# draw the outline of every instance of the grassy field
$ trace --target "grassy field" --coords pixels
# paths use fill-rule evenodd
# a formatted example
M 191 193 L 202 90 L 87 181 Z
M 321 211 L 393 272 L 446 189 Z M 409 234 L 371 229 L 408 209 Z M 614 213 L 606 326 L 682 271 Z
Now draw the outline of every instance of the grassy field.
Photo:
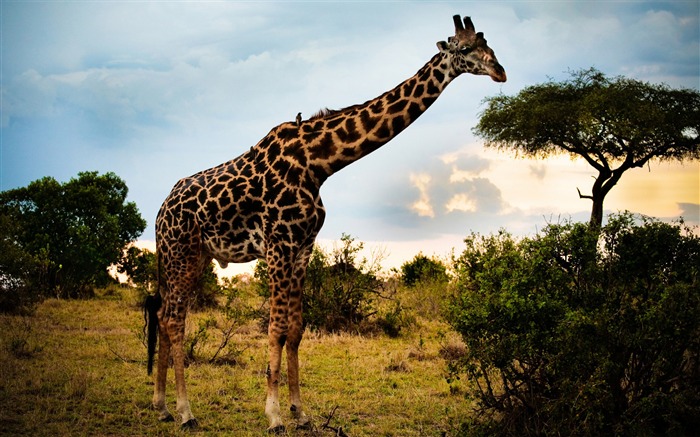
M 0 435 L 167 435 L 182 434 L 177 423 L 159 423 L 151 405 L 153 381 L 145 372 L 146 351 L 141 339 L 143 319 L 134 299 L 112 296 L 86 300 L 47 300 L 30 316 L 0 316 Z M 313 436 L 336 435 L 326 424 L 351 436 L 411 436 L 456 435 L 461 423 L 472 414 L 471 405 L 465 398 L 463 388 L 445 382 L 446 365 L 439 351 L 445 344 L 458 342 L 443 323 L 418 316 L 416 326 L 395 340 L 385 336 L 329 335 L 307 332 L 301 346 L 300 363 L 305 411 L 313 417 L 314 430 L 297 432 L 288 416 L 288 435 Z M 266 338 L 252 321 L 237 329 L 232 341 L 239 352 L 237 363 L 225 365 L 194 362 L 187 370 L 188 389 L 193 411 L 200 424 L 197 435 L 265 435 L 267 423 L 263 410 L 265 398 Z M 169 374 L 168 404 L 173 413 L 175 408 L 174 381 L 171 370 Z M 209 314 L 196 312 L 188 320 L 188 330 L 197 329 L 197 320 Z M 287 389 L 283 382 L 281 389 L 283 411 L 288 410 Z

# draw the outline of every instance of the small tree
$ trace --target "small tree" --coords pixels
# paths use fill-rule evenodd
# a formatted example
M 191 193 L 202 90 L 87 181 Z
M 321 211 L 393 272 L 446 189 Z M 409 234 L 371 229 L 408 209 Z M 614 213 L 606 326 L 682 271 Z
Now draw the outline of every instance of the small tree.
M 33 182 L 26 187 L 11 190 L 0 193 L 0 215 L 14 223 L 10 233 L 3 236 L 4 243 L 33 258 L 35 262 L 28 266 L 30 273 L 25 277 L 9 270 L 0 272 L 0 276 L 12 278 L 22 284 L 33 283 L 35 290 L 63 297 L 77 296 L 90 291 L 94 285 L 102 285 L 109 281 L 108 266 L 119 262 L 125 246 L 136 239 L 143 231 L 146 225 L 134 203 L 126 201 L 128 189 L 123 180 L 113 173 L 82 172 L 65 184 L 61 184 L 49 176 Z
M 574 157 L 581 157 L 598 172 L 590 195 L 578 194 L 582 198 L 591 199 L 593 204 L 590 223 L 598 229 L 602 224 L 604 199 L 628 169 L 645 166 L 651 160 L 691 160 L 700 158 L 700 92 L 688 89 L 672 89 L 665 85 L 656 85 L 622 77 L 609 78 L 592 68 L 571 73 L 571 79 L 560 83 L 550 81 L 543 84 L 527 87 L 514 96 L 497 95 L 486 99 L 487 106 L 473 132 L 486 140 L 486 146 L 513 151 L 522 156 L 543 158 L 557 154 L 568 154 Z
M 425 257 L 421 252 L 412 259 L 401 266 L 401 273 L 403 284 L 410 287 L 422 282 L 437 282 L 444 283 L 449 280 L 445 265 L 437 259 Z

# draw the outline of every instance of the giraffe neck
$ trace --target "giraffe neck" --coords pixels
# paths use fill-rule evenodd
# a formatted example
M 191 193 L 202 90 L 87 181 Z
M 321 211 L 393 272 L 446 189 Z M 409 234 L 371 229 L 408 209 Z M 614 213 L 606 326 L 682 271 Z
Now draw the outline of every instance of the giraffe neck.
M 299 128 L 307 150 L 308 163 L 320 185 L 326 179 L 339 170 L 376 150 L 394 138 L 428 109 L 454 77 L 449 74 L 448 65 L 444 55 L 438 53 L 413 76 L 389 91 L 370 101 L 317 117 L 313 117 Z

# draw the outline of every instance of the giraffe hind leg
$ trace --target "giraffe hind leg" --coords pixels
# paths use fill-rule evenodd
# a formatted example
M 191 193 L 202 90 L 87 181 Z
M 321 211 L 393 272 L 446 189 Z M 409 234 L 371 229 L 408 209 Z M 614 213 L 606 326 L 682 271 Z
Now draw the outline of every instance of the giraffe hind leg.
M 153 400 L 153 407 L 158 413 L 158 420 L 165 422 L 174 421 L 174 418 L 167 408 L 165 395 L 167 378 L 168 363 L 170 355 L 171 346 L 164 324 L 161 323 L 158 355 L 158 359 L 156 371 L 156 379 Z
M 191 411 L 190 404 L 188 400 L 185 380 L 184 349 L 185 317 L 186 310 L 183 305 L 174 314 L 166 324 L 166 328 L 170 337 L 177 396 L 176 405 L 176 409 L 181 418 L 181 425 L 183 429 L 197 428 L 198 424 Z

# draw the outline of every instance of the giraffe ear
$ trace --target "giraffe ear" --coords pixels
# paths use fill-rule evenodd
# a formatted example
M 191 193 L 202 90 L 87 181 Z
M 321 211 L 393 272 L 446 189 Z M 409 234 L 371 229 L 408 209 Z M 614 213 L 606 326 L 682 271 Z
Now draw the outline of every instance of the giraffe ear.
M 444 41 L 438 41 L 436 45 L 441 53 L 444 53 L 448 51 L 448 43 Z

